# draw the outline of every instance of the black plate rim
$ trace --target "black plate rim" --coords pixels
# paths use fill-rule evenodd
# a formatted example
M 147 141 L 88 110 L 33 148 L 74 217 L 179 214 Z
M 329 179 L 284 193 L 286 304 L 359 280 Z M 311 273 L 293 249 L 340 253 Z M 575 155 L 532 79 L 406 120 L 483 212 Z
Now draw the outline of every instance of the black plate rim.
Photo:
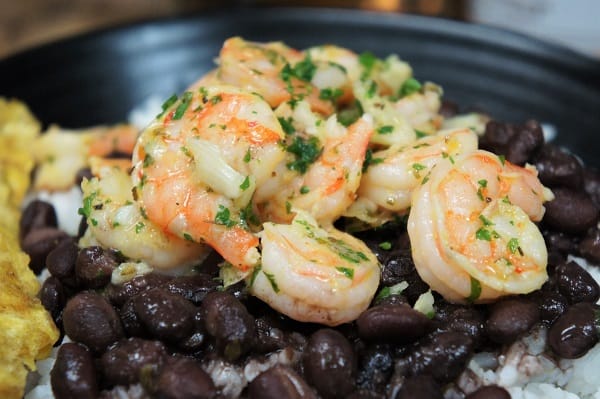
M 296 20 L 307 20 L 316 19 L 345 24 L 352 23 L 369 24 L 396 28 L 400 27 L 422 32 L 445 34 L 503 47 L 516 51 L 535 51 L 532 56 L 544 57 L 570 67 L 586 64 L 588 68 L 594 65 L 600 69 L 600 60 L 581 52 L 576 51 L 560 43 L 556 43 L 524 33 L 493 25 L 413 14 L 393 13 L 370 10 L 324 7 L 228 7 L 202 12 L 196 12 L 186 15 L 177 15 L 149 18 L 109 25 L 44 43 L 21 49 L 0 59 L 0 64 L 16 62 L 23 57 L 30 57 L 38 53 L 91 40 L 108 35 L 123 35 L 127 32 L 162 25 L 174 25 L 206 19 L 217 18 L 231 19 L 238 18 L 251 18 L 257 15 L 267 19 L 271 16 Z

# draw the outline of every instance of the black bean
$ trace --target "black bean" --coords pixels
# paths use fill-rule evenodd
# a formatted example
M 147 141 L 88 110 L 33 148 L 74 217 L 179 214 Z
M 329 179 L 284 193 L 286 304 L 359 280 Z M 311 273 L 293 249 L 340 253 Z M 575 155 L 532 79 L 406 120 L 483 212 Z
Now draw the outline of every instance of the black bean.
M 113 270 L 118 266 L 118 262 L 114 253 L 96 245 L 91 247 L 83 248 L 79 253 L 76 261 L 75 268 L 76 275 L 78 280 L 83 287 L 93 289 L 102 288 L 110 282 Z
M 459 112 L 459 108 L 457 104 L 448 100 L 442 100 L 442 102 L 440 108 L 439 113 L 446 118 L 449 118 L 454 116 L 458 114 Z
M 600 297 L 600 287 L 593 277 L 583 268 L 574 261 L 571 261 L 559 266 L 556 271 L 557 277 L 557 285 L 560 293 L 564 295 L 570 303 L 587 302 L 592 303 L 596 303 Z
M 553 291 L 541 291 L 539 300 L 540 314 L 541 320 L 548 325 L 552 324 L 567 310 L 568 306 L 568 302 L 566 298 L 561 294 L 557 292 Z
M 254 318 L 247 310 L 244 305 L 231 294 L 224 292 L 210 292 L 204 299 L 201 305 L 207 333 L 215 338 L 218 351 L 228 360 L 232 361 L 237 359 L 249 351 L 253 347 L 256 337 L 256 332 Z
M 511 397 L 508 391 L 502 387 L 495 385 L 487 385 L 489 386 L 484 386 L 469 394 L 464 399 L 510 399 Z
M 40 299 L 43 306 L 51 315 L 55 321 L 61 313 L 66 303 L 66 296 L 64 288 L 61 282 L 55 276 L 50 276 L 43 282 L 40 292 Z
M 39 274 L 45 267 L 47 255 L 55 248 L 60 241 L 68 237 L 68 236 L 65 232 L 54 227 L 44 227 L 30 230 L 24 237 L 21 244 L 23 251 L 29 255 L 30 259 L 29 266 L 34 273 Z
M 512 163 L 519 165 L 523 165 L 535 154 L 541 149 L 544 143 L 544 138 L 542 129 L 540 125 L 537 121 L 530 120 L 516 127 L 516 133 L 512 136 L 507 144 L 506 159 Z
M 552 350 L 558 355 L 563 358 L 572 359 L 581 357 L 598 342 L 598 329 L 596 325 L 596 318 L 599 310 L 592 304 L 583 302 L 573 305 L 562 315 L 558 319 L 550 328 L 548 334 L 548 343 Z
M 60 241 L 53 250 L 49 252 L 46 258 L 46 267 L 51 274 L 61 280 L 66 285 L 72 287 L 76 287 L 75 269 L 75 265 L 79 251 L 76 241 L 72 238 L 69 237 Z
M 586 259 L 591 262 L 595 264 L 600 264 L 600 230 L 594 228 L 589 232 L 584 239 L 580 242 L 579 247 L 579 253 Z
M 574 240 L 572 235 L 554 231 L 549 230 L 545 230 L 543 233 L 544 239 L 548 249 L 554 252 L 558 252 L 564 254 L 571 254 L 577 252 L 577 242 Z
M 453 332 L 443 332 L 434 336 L 431 340 L 416 348 L 410 355 L 409 370 L 411 375 L 421 375 L 425 374 L 430 375 L 436 380 L 441 383 L 445 383 L 454 380 L 463 371 L 473 352 L 474 345 L 471 338 L 461 333 Z
M 510 298 L 502 300 L 496 303 L 491 307 L 489 316 L 486 322 L 486 328 L 490 339 L 495 342 L 503 344 L 514 342 L 519 336 L 527 332 L 538 322 L 540 318 L 538 306 L 533 300 L 523 297 L 517 298 Z
M 217 397 L 217 391 L 213 382 L 209 375 L 205 372 L 197 362 L 189 358 L 179 358 L 169 362 L 161 371 L 154 382 L 153 397 L 157 399 L 210 399 Z
M 546 210 L 544 218 L 544 223 L 553 228 L 574 234 L 579 234 L 596 225 L 598 218 L 598 209 L 588 195 L 584 192 L 575 191 L 567 188 L 556 188 L 551 191 L 554 193 L 555 198 L 545 204 Z
M 429 375 L 419 375 L 417 376 L 407 377 L 395 398 L 396 399 L 442 399 L 443 396 L 441 388 L 437 382 Z
M 105 382 L 110 386 L 122 385 L 126 386 L 140 381 L 142 370 L 146 372 L 150 370 L 157 371 L 161 368 L 168 356 L 165 346 L 159 341 L 154 341 L 137 338 L 130 338 L 121 340 L 107 350 L 101 357 L 99 363 L 101 367 Z
M 271 317 L 263 316 L 255 319 L 255 323 L 257 336 L 254 350 L 260 353 L 268 353 L 286 347 L 288 344 L 285 333 L 281 329 L 277 322 Z
M 110 345 L 123 337 L 123 330 L 117 313 L 107 300 L 97 293 L 86 291 L 78 294 L 71 298 L 67 303 L 63 312 L 63 322 L 65 331 L 68 336 L 74 340 L 84 344 L 93 351 L 97 353 L 101 353 Z
M 378 391 L 383 392 L 388 381 L 393 371 L 393 362 L 392 349 L 389 345 L 381 344 L 375 344 L 366 348 L 359 354 L 359 365 L 357 379 L 357 385 L 361 388 L 370 391 Z
M 165 288 L 172 293 L 179 295 L 192 302 L 197 305 L 199 305 L 208 293 L 216 290 L 219 285 L 218 281 L 208 274 L 199 273 L 191 276 L 181 276 L 173 278 L 165 284 Z
M 352 347 L 350 343 L 342 334 L 335 330 L 326 328 L 328 329 L 321 329 L 312 334 L 305 349 L 303 357 L 304 374 L 309 384 L 316 388 L 319 394 L 325 398 L 343 398 L 354 390 L 354 378 L 356 371 L 356 358 Z
M 129 299 L 142 292 L 152 288 L 159 288 L 164 286 L 172 277 L 167 276 L 155 273 L 150 273 L 141 276 L 137 276 L 126 282 L 120 285 L 109 285 L 106 289 L 106 295 L 113 304 L 120 307 Z
M 477 309 L 473 307 L 459 307 L 451 311 L 446 320 L 440 327 L 440 331 L 453 331 L 462 333 L 471 337 L 475 345 L 478 346 L 482 344 L 485 338 L 485 319 L 482 313 Z
M 52 227 L 56 228 L 58 226 L 56 213 L 52 204 L 41 200 L 34 200 L 28 204 L 26 208 L 24 209 L 19 222 L 19 234 L 20 242 L 32 230 L 48 227 Z
M 205 341 L 205 334 L 202 332 L 194 332 L 190 336 L 179 342 L 178 342 L 177 346 L 182 352 L 193 353 L 199 352 L 202 348 Z
M 537 155 L 535 161 L 535 165 L 538 171 L 538 176 L 541 182 L 545 185 L 551 187 L 563 186 L 578 190 L 582 187 L 583 181 L 583 167 L 579 160 L 573 155 L 557 146 L 550 144 L 546 144 Z
M 373 303 L 373 304 L 378 306 L 383 305 L 409 305 L 409 301 L 408 300 L 404 295 L 400 294 L 390 294 L 392 295 L 388 295 L 381 298 L 376 297 Z
M 282 365 L 277 365 L 258 375 L 248 386 L 248 399 L 280 399 L 284 398 L 295 399 L 301 399 L 305 398 L 316 399 L 317 397 L 302 377 L 289 367 Z
M 499 154 L 506 154 L 507 147 L 510 140 L 515 134 L 513 125 L 497 121 L 491 120 L 486 125 L 484 133 L 480 140 L 480 148 Z
M 52 390 L 56 399 L 70 399 L 74 398 L 83 399 L 95 399 L 98 395 L 98 386 L 93 358 L 89 351 L 84 347 L 75 343 L 65 343 L 59 348 L 55 363 L 50 373 L 50 378 Z
M 600 207 L 600 171 L 589 167 L 584 169 L 583 175 L 584 179 L 584 190 L 590 197 L 593 201 L 597 207 Z
M 405 343 L 411 342 L 422 337 L 433 329 L 433 323 L 424 314 L 413 309 L 407 305 L 379 305 L 371 308 L 361 314 L 356 322 L 359 336 L 364 339 L 369 341 Z
M 187 337 L 191 334 L 194 327 L 194 318 L 195 308 L 191 303 L 180 296 L 171 293 L 161 288 L 153 288 L 137 295 L 132 299 L 135 312 L 140 322 L 153 337 L 171 342 L 176 342 Z
M 381 284 L 384 286 L 391 286 L 399 283 L 403 281 L 408 282 L 408 287 L 402 293 L 412 304 L 422 294 L 426 292 L 430 287 L 422 281 L 417 272 L 409 249 L 397 249 L 399 250 L 389 251 L 385 259 L 382 263 L 382 271 Z
M 127 336 L 141 337 L 145 337 L 149 336 L 144 327 L 141 323 L 135 311 L 134 302 L 133 297 L 132 299 L 127 300 L 124 305 L 120 308 L 119 313 L 124 330 Z
M 385 399 L 385 395 L 375 392 L 367 390 L 362 389 L 356 391 L 349 395 L 346 399 Z

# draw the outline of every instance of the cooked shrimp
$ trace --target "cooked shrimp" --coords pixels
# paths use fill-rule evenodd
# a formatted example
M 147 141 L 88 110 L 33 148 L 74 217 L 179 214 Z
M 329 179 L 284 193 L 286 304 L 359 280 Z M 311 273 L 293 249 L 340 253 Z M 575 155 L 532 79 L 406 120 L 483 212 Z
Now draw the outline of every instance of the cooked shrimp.
M 211 250 L 208 246 L 191 242 L 164 232 L 156 226 L 144 216 L 139 205 L 132 198 L 132 184 L 130 176 L 119 168 L 105 166 L 98 171 L 101 177 L 82 181 L 82 187 L 84 198 L 84 205 L 82 209 L 88 221 L 88 229 L 83 240 L 89 243 L 93 240 L 104 247 L 118 250 L 126 257 L 135 260 L 144 262 L 156 269 L 164 271 L 180 271 L 185 270 L 190 266 L 200 263 Z
M 298 209 L 306 211 L 321 224 L 332 224 L 356 198 L 356 191 L 360 183 L 361 171 L 370 137 L 373 132 L 372 122 L 369 115 L 365 115 L 347 128 L 339 124 L 334 116 L 322 123 L 315 136 L 310 136 L 304 141 L 298 137 L 294 138 L 304 144 L 300 145 L 297 140 L 287 147 L 289 152 L 293 145 L 296 152 L 279 165 L 271 179 L 257 189 L 254 199 L 258 214 L 262 220 L 284 223 L 289 223 Z M 314 154 L 315 158 L 313 163 L 306 165 L 304 170 L 298 166 L 308 152 Z M 298 113 L 303 109 L 300 103 L 296 108 Z M 325 143 L 320 147 L 319 135 Z M 294 156 L 300 160 L 294 160 Z
M 135 127 L 128 125 L 118 125 L 111 127 L 98 127 L 82 130 L 68 130 L 53 126 L 44 134 L 39 137 L 34 143 L 33 152 L 38 167 L 35 174 L 34 189 L 59 190 L 65 190 L 73 185 L 77 172 L 81 169 L 89 166 L 90 157 L 104 157 L 114 154 L 130 156 L 132 152 L 138 133 Z
M 434 136 L 428 136 L 420 139 L 408 146 L 393 146 L 387 149 L 373 153 L 371 163 L 362 178 L 358 192 L 359 197 L 364 200 L 355 204 L 349 214 L 369 223 L 374 216 L 374 211 L 378 208 L 389 215 L 388 220 L 393 214 L 406 213 L 410 207 L 412 194 L 415 188 L 427 179 L 432 168 L 439 162 L 455 162 L 464 156 L 477 150 L 477 136 L 469 129 L 456 129 L 440 132 Z M 370 211 L 358 212 L 357 208 L 366 207 Z M 368 207 L 368 202 L 373 203 L 376 207 Z
M 320 98 L 320 91 L 310 83 L 317 68 L 315 64 L 301 52 L 286 46 L 280 42 L 262 43 L 247 42 L 237 36 L 225 41 L 219 57 L 219 66 L 216 77 L 223 82 L 240 88 L 259 93 L 274 108 L 294 97 L 306 97 L 314 111 L 327 115 L 333 113 L 333 106 L 330 101 Z
M 281 224 L 265 223 L 261 233 L 262 259 L 261 267 L 248 279 L 250 292 L 278 311 L 298 321 L 319 323 L 334 326 L 354 320 L 368 307 L 378 287 L 380 275 L 380 267 L 376 258 L 364 243 L 350 235 L 333 229 L 324 230 L 318 226 L 316 221 L 305 212 L 299 211 L 291 224 Z
M 448 300 L 456 302 L 487 302 L 504 295 L 528 293 L 539 288 L 546 280 L 547 251 L 542 235 L 532 220 L 540 220 L 544 212 L 543 202 L 553 196 L 537 179 L 535 170 L 512 165 L 492 153 L 479 150 L 454 163 L 440 163 L 433 169 L 427 182 L 417 188 L 413 194 L 412 206 L 408 221 L 408 228 L 415 265 L 421 278 Z
M 185 93 L 180 101 L 164 106 L 167 110 L 143 131 L 134 151 L 132 175 L 138 199 L 150 220 L 162 229 L 181 238 L 209 244 L 233 265 L 243 271 L 247 271 L 259 262 L 258 239 L 247 229 L 248 215 L 246 207 L 256 187 L 264 182 L 283 158 L 284 153 L 279 143 L 284 137 L 280 124 L 267 103 L 257 95 L 226 86 L 214 86 Z
M 424 83 L 422 90 L 403 97 L 397 100 L 394 104 L 394 110 L 405 117 L 410 126 L 419 131 L 430 134 L 437 131 L 442 126 L 443 118 L 439 113 L 441 103 L 442 91 L 440 87 L 431 83 Z

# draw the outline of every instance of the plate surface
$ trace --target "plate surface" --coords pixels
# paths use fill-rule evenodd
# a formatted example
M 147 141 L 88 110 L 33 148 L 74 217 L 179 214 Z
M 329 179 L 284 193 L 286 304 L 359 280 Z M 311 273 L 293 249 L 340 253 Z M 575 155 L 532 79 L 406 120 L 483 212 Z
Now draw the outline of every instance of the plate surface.
M 129 110 L 153 94 L 165 97 L 180 91 L 212 67 L 222 43 L 228 37 L 238 35 L 250 40 L 280 40 L 299 48 L 325 43 L 338 44 L 360 52 L 369 50 L 381 57 L 394 52 L 411 64 L 418 79 L 435 81 L 445 89 L 445 98 L 465 106 L 485 110 L 497 119 L 518 122 L 531 118 L 553 124 L 558 132 L 558 142 L 570 148 L 590 164 L 600 167 L 600 63 L 565 49 L 514 33 L 483 26 L 431 18 L 350 10 L 277 8 L 273 9 L 238 9 L 174 19 L 153 21 L 93 33 L 54 43 L 18 54 L 0 62 L 0 95 L 19 98 L 27 102 L 43 123 L 56 123 L 69 127 L 82 127 L 94 124 L 119 122 L 125 119 Z

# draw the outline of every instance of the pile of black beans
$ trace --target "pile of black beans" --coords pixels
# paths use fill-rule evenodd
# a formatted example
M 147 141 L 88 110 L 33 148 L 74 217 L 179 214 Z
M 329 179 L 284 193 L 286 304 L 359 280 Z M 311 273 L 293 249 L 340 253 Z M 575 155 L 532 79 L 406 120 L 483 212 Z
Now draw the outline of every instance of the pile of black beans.
M 369 308 L 355 322 L 332 328 L 293 321 L 248 295 L 242 283 L 223 289 L 217 277 L 220 257 L 214 254 L 190 275 L 173 277 L 152 273 L 134 278 L 120 286 L 111 284 L 111 272 L 124 259 L 116 252 L 98 247 L 78 248 L 78 237 L 71 237 L 58 229 L 52 205 L 36 200 L 25 209 L 21 222 L 21 245 L 31 258 L 31 268 L 38 274 L 45 266 L 50 273 L 41 290 L 40 299 L 61 330 L 75 342 L 61 345 L 50 377 L 55 398 L 116 398 L 115 388 L 139 384 L 149 398 L 217 398 L 226 397 L 206 371 L 206 363 L 216 359 L 228 364 L 242 365 L 278 351 L 291 350 L 300 354 L 291 364 L 279 364 L 262 372 L 241 392 L 241 398 L 342 398 L 361 399 L 441 398 L 450 390 L 456 398 L 510 398 L 506 389 L 488 385 L 466 395 L 454 383 L 476 351 L 500 351 L 539 325 L 548 328 L 548 352 L 559 358 L 579 358 L 597 343 L 598 285 L 587 271 L 566 256 L 573 253 L 600 265 L 600 233 L 597 227 L 600 198 L 600 172 L 583 167 L 575 156 L 551 144 L 545 144 L 539 124 L 531 120 L 522 125 L 489 122 L 480 146 L 506 156 L 509 161 L 522 165 L 527 162 L 537 166 L 542 182 L 553 190 L 555 199 L 547 204 L 547 213 L 540 226 L 549 248 L 549 280 L 538 292 L 506 298 L 490 305 L 458 305 L 448 303 L 435 294 L 435 314 L 431 319 L 411 307 L 428 288 L 415 271 L 405 226 L 400 223 L 358 234 L 379 258 L 383 268 L 380 290 L 405 281 L 410 285 L 400 294 L 378 295 Z

